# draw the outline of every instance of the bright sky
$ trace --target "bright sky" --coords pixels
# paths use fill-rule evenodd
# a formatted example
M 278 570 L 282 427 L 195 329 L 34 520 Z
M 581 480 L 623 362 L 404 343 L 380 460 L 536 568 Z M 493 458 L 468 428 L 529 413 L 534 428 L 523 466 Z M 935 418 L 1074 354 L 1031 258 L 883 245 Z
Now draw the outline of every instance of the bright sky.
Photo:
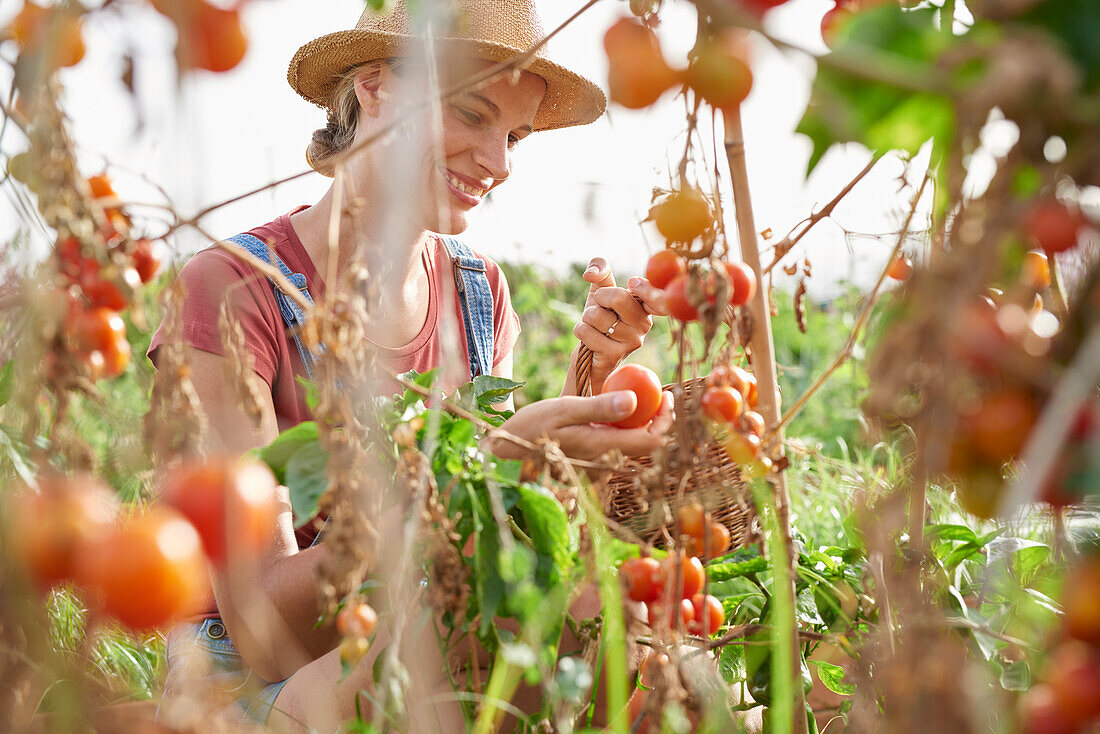
M 126 23 L 115 13 L 100 13 L 86 30 L 88 53 L 81 65 L 63 72 L 67 107 L 87 174 L 98 172 L 107 160 L 121 198 L 138 201 L 157 200 L 143 177 L 162 185 L 184 214 L 305 168 L 304 151 L 313 130 L 323 124 L 323 114 L 292 91 L 285 81 L 286 64 L 298 46 L 324 33 L 354 26 L 363 6 L 362 0 L 266 0 L 249 3 L 246 16 L 251 46 L 243 64 L 228 74 L 192 74 L 175 94 L 174 29 L 154 10 L 125 3 Z M 465 238 L 476 248 L 498 259 L 529 260 L 554 268 L 602 254 L 622 279 L 641 272 L 648 256 L 658 245 L 654 230 L 638 226 L 650 203 L 652 186 L 666 186 L 683 147 L 683 101 L 669 93 L 653 108 L 639 112 L 614 107 L 594 125 L 538 134 L 520 145 L 513 175 L 476 214 Z M 815 63 L 805 54 L 779 52 L 758 38 L 753 65 L 756 83 L 743 111 L 750 182 L 758 231 L 771 228 L 777 238 L 842 188 L 871 158 L 867 151 L 854 144 L 831 150 L 809 180 L 804 179 L 811 143 L 793 132 L 808 100 Z M 810 295 L 827 298 L 845 278 L 868 287 L 887 256 L 888 244 L 845 233 L 838 224 L 826 220 L 803 241 L 814 268 Z M 880 163 L 834 214 L 840 226 L 858 233 L 884 233 L 898 228 L 908 202 L 897 192 L 902 163 L 890 157 Z M 553 40 L 551 55 L 606 87 L 606 64 L 601 37 L 608 26 L 627 11 L 624 0 L 603 0 Z M 314 175 L 219 210 L 203 222 L 210 232 L 222 238 L 270 220 L 298 204 L 317 201 L 330 180 Z M 815 52 L 824 51 L 818 28 L 831 0 L 793 0 L 767 17 L 769 31 Z M 695 34 L 693 8 L 680 0 L 666 0 L 660 37 L 671 62 L 682 65 Z M 553 28 L 581 5 L 580 0 L 537 0 L 546 28 Z M 9 240 L 19 224 L 7 190 L 0 204 L 0 242 Z M 135 55 L 137 98 L 130 98 L 119 80 L 124 50 Z M 194 234 L 171 243 L 181 255 L 207 245 Z M 9 128 L 1 145 L 6 155 L 18 152 L 24 145 L 18 132 Z M 18 6 L 11 0 L 2 0 L 0 22 L 5 22 Z M 46 235 L 36 230 L 34 244 L 39 253 L 47 246 Z M 11 82 L 1 79 L 0 92 Z

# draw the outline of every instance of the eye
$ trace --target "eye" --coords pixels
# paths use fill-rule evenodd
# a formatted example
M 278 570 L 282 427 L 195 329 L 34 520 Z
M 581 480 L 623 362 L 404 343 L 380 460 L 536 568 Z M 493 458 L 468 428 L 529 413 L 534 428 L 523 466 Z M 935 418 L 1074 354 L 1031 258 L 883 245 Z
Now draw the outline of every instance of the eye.
M 474 112 L 468 109 L 456 106 L 454 109 L 467 124 L 474 125 L 479 125 L 481 122 L 481 116 Z
M 508 137 L 508 147 L 512 148 L 516 147 L 521 140 L 518 136 L 511 132 Z

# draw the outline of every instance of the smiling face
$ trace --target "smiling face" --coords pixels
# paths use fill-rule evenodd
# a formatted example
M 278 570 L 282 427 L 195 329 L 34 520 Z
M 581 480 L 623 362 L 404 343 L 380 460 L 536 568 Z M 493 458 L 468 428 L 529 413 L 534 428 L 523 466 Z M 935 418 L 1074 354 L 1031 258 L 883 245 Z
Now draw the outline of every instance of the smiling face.
M 545 80 L 524 70 L 516 83 L 505 77 L 485 87 L 453 96 L 442 103 L 442 140 L 441 151 L 431 144 L 430 127 L 424 119 L 412 128 L 410 140 L 415 142 L 416 178 L 409 190 L 417 193 L 415 206 L 406 208 L 415 226 L 444 234 L 459 234 L 468 227 L 468 215 L 482 200 L 488 191 L 503 183 L 511 173 L 514 153 L 518 144 L 533 131 L 533 121 L 546 89 Z M 359 138 L 379 125 L 403 114 L 397 101 L 405 82 L 401 73 L 394 74 L 384 66 L 377 85 L 382 94 L 369 95 L 360 118 Z M 491 62 L 478 60 L 454 68 L 440 84 L 445 88 L 489 66 Z M 392 156 L 379 152 L 382 157 L 369 166 L 382 184 L 393 179 Z

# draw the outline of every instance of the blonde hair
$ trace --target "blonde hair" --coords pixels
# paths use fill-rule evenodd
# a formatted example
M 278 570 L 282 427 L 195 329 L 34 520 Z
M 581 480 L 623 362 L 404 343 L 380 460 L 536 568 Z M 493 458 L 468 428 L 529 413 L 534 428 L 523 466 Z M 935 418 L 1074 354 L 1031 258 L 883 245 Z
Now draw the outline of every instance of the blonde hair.
M 341 154 L 350 147 L 355 137 L 359 116 L 360 105 L 355 90 L 355 79 L 359 72 L 366 68 L 377 67 L 380 73 L 383 63 L 393 69 L 396 65 L 396 59 L 375 59 L 350 68 L 338 77 L 333 92 L 332 103 L 328 111 L 326 126 L 315 131 L 306 151 L 307 163 L 318 172 L 331 177 L 335 172 L 335 164 Z

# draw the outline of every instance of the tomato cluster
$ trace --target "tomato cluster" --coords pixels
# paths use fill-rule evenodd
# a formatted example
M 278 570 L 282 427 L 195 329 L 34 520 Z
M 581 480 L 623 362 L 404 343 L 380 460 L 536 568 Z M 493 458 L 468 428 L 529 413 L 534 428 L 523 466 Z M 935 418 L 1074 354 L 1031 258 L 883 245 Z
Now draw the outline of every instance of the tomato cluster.
M 753 270 L 742 262 L 722 262 L 720 269 L 689 271 L 686 260 L 677 250 L 670 248 L 654 254 L 647 263 L 646 276 L 652 285 L 665 291 L 668 308 L 671 316 L 684 323 L 699 320 L 701 307 L 723 313 L 725 308 L 719 309 L 719 298 L 721 293 L 725 305 L 736 307 L 748 304 L 756 293 L 757 279 Z M 700 216 L 685 216 L 685 208 L 682 202 L 686 192 L 675 192 L 654 207 L 652 214 L 662 232 L 670 241 L 689 242 L 700 235 L 712 224 L 708 204 L 706 221 Z
M 49 7 L 43 7 L 29 0 L 24 0 L 23 7 L 4 30 L 4 35 L 13 38 L 19 46 L 21 54 L 33 54 L 44 61 L 44 66 L 50 71 L 78 64 L 84 58 L 86 48 L 83 39 L 83 23 L 79 6 L 66 4 Z
M 701 411 L 715 424 L 719 441 L 732 461 L 751 477 L 765 476 L 771 469 L 771 460 L 761 452 L 766 426 L 763 416 L 757 411 L 758 389 L 756 377 L 749 371 L 737 365 L 721 366 L 716 367 L 706 379 L 706 387 L 700 402 Z
M 276 510 L 275 479 L 265 465 L 249 460 L 238 464 L 218 460 L 179 468 L 170 481 L 173 485 L 164 501 L 137 515 L 121 518 L 114 492 L 90 476 L 43 478 L 36 491 L 27 488 L 14 496 L 8 517 L 11 550 L 32 583 L 43 592 L 60 583 L 70 582 L 84 591 L 86 600 L 95 614 L 110 617 L 138 631 L 163 626 L 200 611 L 211 601 L 205 560 L 224 565 L 227 540 L 231 559 L 245 560 L 264 550 L 271 538 Z
M 626 595 L 630 600 L 646 603 L 648 624 L 655 630 L 669 626 L 674 633 L 682 629 L 694 635 L 713 635 L 723 624 L 725 617 L 720 601 L 715 597 L 701 593 L 705 580 L 705 571 L 699 558 L 682 551 L 671 554 L 661 561 L 648 556 L 628 559 L 621 564 L 619 571 Z
M 729 29 L 716 36 L 701 38 L 689 54 L 686 69 L 673 69 L 666 60 L 657 37 L 649 27 L 636 18 L 623 17 L 605 32 L 604 41 L 609 71 L 608 86 L 611 100 L 629 109 L 640 109 L 652 105 L 668 90 L 680 84 L 693 89 L 698 96 L 716 109 L 733 109 L 746 98 L 752 87 L 753 77 L 747 59 L 747 50 L 743 34 Z
M 1064 614 L 1060 639 L 1049 657 L 1039 682 L 1030 688 L 1020 701 L 1022 730 L 1044 734 L 1072 734 L 1085 731 L 1093 731 L 1100 722 L 1100 556 L 1088 555 L 1081 559 L 1066 582 L 1063 601 Z
M 95 235 L 84 240 L 68 233 L 59 238 L 54 254 L 61 283 L 62 296 L 67 305 L 64 331 L 70 351 L 89 369 L 94 379 L 115 377 L 123 373 L 132 358 L 124 322 L 118 312 L 128 307 L 136 288 L 155 277 L 161 261 L 158 245 L 148 238 L 131 238 L 129 219 L 118 206 L 117 197 L 109 178 L 101 174 L 87 179 L 88 190 L 103 212 L 104 220 Z

